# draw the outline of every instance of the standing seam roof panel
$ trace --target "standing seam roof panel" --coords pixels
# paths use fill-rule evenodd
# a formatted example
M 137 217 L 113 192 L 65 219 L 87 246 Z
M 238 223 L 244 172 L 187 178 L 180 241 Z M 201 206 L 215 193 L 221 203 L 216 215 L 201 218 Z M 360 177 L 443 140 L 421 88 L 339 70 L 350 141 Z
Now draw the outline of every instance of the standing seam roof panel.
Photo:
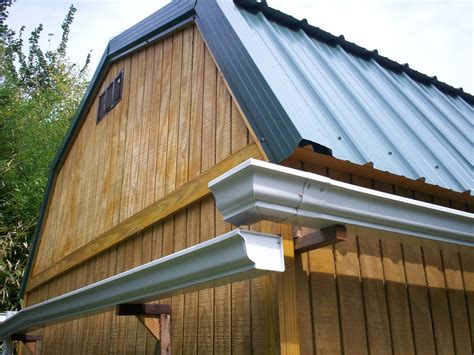
M 428 183 L 461 192 L 474 189 L 474 142 L 474 108 L 459 96 L 453 97 L 441 92 L 437 87 L 417 82 L 404 72 L 395 72 L 382 66 L 372 58 L 365 59 L 349 53 L 339 45 L 331 46 L 310 36 L 302 29 L 294 30 L 273 21 L 257 10 L 248 11 L 227 1 L 219 0 L 218 4 L 229 21 L 266 81 L 277 97 L 291 120 L 304 139 L 320 144 L 332 150 L 334 157 L 360 164 L 372 161 L 375 168 L 413 179 L 425 178 Z

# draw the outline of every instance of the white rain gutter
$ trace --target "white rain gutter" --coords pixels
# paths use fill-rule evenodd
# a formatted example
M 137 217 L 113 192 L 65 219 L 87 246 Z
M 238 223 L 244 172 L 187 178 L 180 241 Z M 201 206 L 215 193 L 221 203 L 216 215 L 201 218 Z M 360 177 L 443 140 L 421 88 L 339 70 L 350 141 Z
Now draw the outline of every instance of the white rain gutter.
M 265 220 L 316 228 L 323 228 L 331 225 L 338 224 L 367 228 L 465 245 L 474 246 L 474 214 L 443 207 L 341 182 L 319 175 L 256 160 L 250 159 L 210 182 L 209 186 L 213 193 L 218 207 L 225 220 L 237 226 Z
M 101 281 L 21 310 L 0 324 L 0 339 L 4 339 L 4 344 L 8 344 L 11 334 L 24 332 L 29 329 L 66 319 L 105 310 L 118 304 L 149 300 L 181 292 L 185 289 L 197 289 L 258 276 L 270 271 L 284 272 L 284 262 L 282 244 L 279 236 L 237 229 L 226 234 L 140 266 Z

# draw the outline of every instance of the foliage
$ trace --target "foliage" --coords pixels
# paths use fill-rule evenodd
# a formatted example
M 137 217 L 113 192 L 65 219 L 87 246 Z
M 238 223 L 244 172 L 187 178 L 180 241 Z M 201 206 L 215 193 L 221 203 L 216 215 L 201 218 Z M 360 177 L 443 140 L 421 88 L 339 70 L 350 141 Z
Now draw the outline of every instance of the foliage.
M 6 20 L 8 16 L 8 5 L 0 7 L 0 282 L 2 303 L 0 311 L 19 309 L 20 305 L 18 293 L 28 253 L 47 179 L 49 168 L 78 106 L 87 85 L 89 54 L 82 68 L 72 63 L 66 54 L 70 30 L 77 9 L 71 6 L 63 22 L 61 41 L 56 50 L 41 50 L 40 39 L 44 29 L 41 24 L 33 30 L 26 44 L 23 37 L 24 27 L 17 33 L 8 27 Z

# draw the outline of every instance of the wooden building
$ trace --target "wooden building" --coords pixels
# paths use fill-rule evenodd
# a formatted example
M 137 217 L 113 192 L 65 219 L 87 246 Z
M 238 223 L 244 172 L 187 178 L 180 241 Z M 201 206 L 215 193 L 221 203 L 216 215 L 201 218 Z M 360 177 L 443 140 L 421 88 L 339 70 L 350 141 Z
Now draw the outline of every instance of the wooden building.
M 29 329 L 27 310 L 44 302 L 211 239 L 238 227 L 282 236 L 286 270 L 194 290 L 184 290 L 182 294 L 154 298 L 151 302 L 171 305 L 171 353 L 176 354 L 321 354 L 325 353 L 472 354 L 474 334 L 473 134 L 474 96 L 395 62 L 271 8 L 266 3 L 249 0 L 175 1 L 110 41 L 53 167 L 23 286 L 25 322 L 22 335 L 41 335 L 41 351 L 46 354 L 155 353 L 159 347 L 156 339 L 135 316 L 119 316 L 114 309 L 49 324 L 46 320 L 36 330 Z M 363 194 L 382 196 L 381 207 L 361 219 L 320 217 L 338 226 L 317 231 L 311 223 L 266 218 L 262 211 L 262 220 L 233 227 L 225 218 L 207 184 L 249 158 L 253 158 L 287 167 L 311 173 L 359 187 Z M 417 211 L 437 211 L 436 223 L 422 218 L 406 227 L 407 221 L 383 203 L 392 196 Z M 276 201 L 287 192 L 266 186 Z M 388 215 L 382 222 L 377 213 Z M 319 243 L 307 238 L 320 236 Z

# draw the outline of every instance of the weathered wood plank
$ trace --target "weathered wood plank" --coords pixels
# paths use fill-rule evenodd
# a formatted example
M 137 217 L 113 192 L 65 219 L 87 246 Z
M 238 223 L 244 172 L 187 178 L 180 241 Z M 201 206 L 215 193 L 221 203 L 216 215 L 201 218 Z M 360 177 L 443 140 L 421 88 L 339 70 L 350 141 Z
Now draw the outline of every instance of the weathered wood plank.
M 363 297 L 360 276 L 360 271 L 357 248 L 357 242 L 355 236 L 351 236 L 347 241 L 335 245 L 336 270 L 340 312 L 340 317 L 341 331 L 344 351 L 359 353 L 368 353 L 367 336 Z
M 214 288 L 214 325 L 215 329 L 214 336 L 214 353 L 219 354 L 231 354 L 231 346 L 232 342 L 231 337 L 231 284 L 227 284 Z M 215 235 L 218 236 L 231 231 L 231 225 L 223 221 L 223 217 L 217 209 L 215 211 Z
M 209 181 L 225 172 L 239 163 L 252 157 L 259 158 L 259 152 L 255 145 L 250 145 L 239 152 L 218 164 L 201 175 L 196 179 L 192 180 L 161 199 L 130 217 L 108 231 L 99 236 L 81 248 L 70 254 L 42 273 L 29 280 L 28 291 L 30 291 L 36 287 L 86 260 L 99 252 L 104 251 L 144 229 L 152 224 L 164 218 L 209 195 L 210 191 L 207 186 Z
M 155 186 L 155 199 L 161 198 L 165 194 L 166 184 L 166 172 L 168 140 L 169 114 L 170 107 L 171 81 L 172 55 L 172 37 L 164 39 L 163 46 L 162 77 L 161 80 L 161 101 L 159 115 L 159 132 L 157 156 L 157 172 Z
M 138 78 L 138 62 L 139 58 L 138 54 L 134 54 L 131 58 L 130 69 L 129 96 L 128 94 L 129 99 L 127 103 L 127 118 L 125 147 L 124 151 L 123 172 L 120 205 L 120 210 L 118 214 L 120 217 L 119 221 L 125 220 L 128 216 L 128 212 L 132 193 L 131 189 L 132 169 L 132 160 L 134 140 L 134 133 L 136 124 L 134 112 L 135 108 L 135 103 L 134 98 L 137 92 Z
M 451 320 L 450 309 L 448 301 L 447 293 L 440 250 L 429 248 L 423 248 L 423 258 L 427 282 L 429 289 L 429 297 L 437 351 L 444 354 L 451 354 L 455 352 L 453 337 L 453 330 L 451 326 Z
M 183 321 L 183 354 L 196 354 L 198 340 L 197 336 L 198 332 L 198 313 L 199 293 L 196 291 L 184 295 L 184 311 L 186 315 Z M 194 204 L 189 207 L 187 211 L 187 238 L 186 245 L 189 247 L 198 243 L 200 239 L 200 204 Z
M 389 312 L 390 324 L 393 348 L 393 352 L 397 354 L 414 354 L 415 352 L 410 310 L 402 253 L 401 245 L 398 241 L 388 240 L 382 240 L 381 245 L 384 274 L 388 308 Z
M 391 329 L 388 314 L 388 310 L 384 282 L 384 278 L 382 261 L 378 236 L 376 232 L 358 237 L 359 256 L 365 309 L 367 322 L 367 332 L 369 349 L 370 353 L 378 354 L 379 353 L 390 353 L 392 350 Z
M 195 28 L 193 35 L 193 53 L 192 76 L 192 90 L 191 113 L 190 132 L 193 132 L 190 136 L 189 168 L 188 175 L 190 179 L 191 179 L 199 175 L 201 171 L 202 147 L 202 122 L 203 100 L 204 74 L 204 66 L 205 46 L 199 32 Z
M 310 273 L 310 293 L 312 309 L 313 325 L 313 335 L 316 353 L 342 353 L 342 346 L 341 331 L 339 321 L 340 316 L 339 313 L 338 294 L 336 277 L 334 247 L 332 245 L 308 252 L 308 266 Z M 325 176 L 327 175 L 327 169 L 310 163 L 304 162 L 303 166 L 304 170 Z M 293 166 L 297 165 L 293 162 Z
M 278 302 L 277 303 L 279 322 L 280 350 L 281 354 L 300 354 L 300 334 L 298 320 L 297 295 L 295 275 L 295 254 L 292 227 L 287 225 L 274 226 L 272 232 L 281 235 L 282 239 L 285 262 L 285 271 L 275 275 L 274 279 Z
M 359 258 L 357 240 L 357 236 L 350 236 L 346 242 L 335 244 L 335 254 L 336 276 L 337 281 L 342 341 L 344 351 L 359 353 L 368 353 L 367 326 L 365 316 L 365 312 L 361 281 Z M 330 168 L 329 173 L 329 177 L 341 181 L 350 182 L 350 175 Z
M 181 70 L 181 76 L 179 117 L 177 147 L 177 156 L 176 187 L 182 186 L 188 179 L 189 158 L 190 136 L 191 105 L 193 94 L 191 90 L 192 81 L 193 49 L 193 27 L 190 27 L 183 31 L 182 65 Z
M 131 58 L 125 58 L 123 69 L 124 74 L 123 79 L 123 85 L 122 100 L 116 107 L 117 111 L 118 125 L 119 132 L 118 133 L 117 152 L 116 175 L 114 186 L 113 199 L 111 204 L 113 207 L 112 225 L 119 223 L 120 218 L 123 182 L 125 172 L 124 166 L 125 162 L 126 146 L 128 127 L 128 111 L 131 82 L 131 67 L 132 63 Z
M 162 70 L 163 42 L 158 42 L 154 47 L 153 80 L 153 85 L 151 97 L 149 117 L 150 121 L 150 126 L 148 152 L 147 174 L 144 201 L 145 199 L 145 205 L 148 206 L 155 201 L 156 179 L 157 171 L 159 167 L 157 159 L 158 159 L 159 135 L 160 128 L 159 121 L 159 114 L 161 107 L 161 92 Z
M 154 74 L 155 55 L 154 46 L 150 46 L 146 50 L 145 66 L 143 82 L 143 96 L 140 110 L 138 111 L 138 115 L 141 116 L 141 128 L 139 144 L 140 148 L 139 155 L 139 162 L 138 171 L 139 169 L 137 188 L 137 199 L 136 206 L 137 210 L 141 210 L 152 202 L 154 198 L 154 184 L 156 171 L 150 172 L 150 159 L 156 159 L 150 146 L 153 144 L 150 138 L 152 135 L 154 123 L 151 118 L 152 114 L 151 110 L 152 106 Z M 151 185 L 148 181 L 149 177 L 152 181 Z
M 415 344 L 415 349 L 417 353 L 435 353 L 436 351 L 434 340 L 434 336 L 428 295 L 427 284 L 420 247 L 403 244 L 402 248 L 403 252 L 404 264 L 409 296 Z
M 449 307 L 451 316 L 451 321 L 453 328 L 454 343 L 457 354 L 473 354 L 472 341 L 465 341 L 471 338 L 470 329 L 468 308 L 467 306 L 462 275 L 459 258 L 459 253 L 451 250 L 442 250 L 442 264 L 443 264 L 449 303 Z
M 171 321 L 172 333 L 172 342 L 171 346 L 174 353 L 181 354 L 183 349 L 183 341 L 184 317 L 186 316 L 184 312 L 184 295 L 173 296 L 171 303 L 172 307 L 172 317 Z M 174 252 L 182 250 L 186 248 L 187 230 L 187 211 L 183 210 L 175 215 L 174 245 Z
M 198 320 L 198 353 L 208 354 L 213 352 L 213 342 L 215 329 L 214 318 L 214 289 L 208 288 L 199 291 Z M 201 202 L 200 221 L 200 242 L 207 241 L 215 236 L 215 223 L 214 202 L 212 198 L 208 197 Z
M 172 59 L 171 72 L 170 95 L 169 112 L 168 121 L 167 138 L 166 163 L 163 167 L 165 171 L 165 193 L 168 193 L 174 190 L 176 185 L 177 161 L 179 118 L 179 112 L 181 96 L 181 72 L 183 44 L 183 38 L 182 31 L 173 35 L 172 42 Z
M 471 347 L 474 347 L 474 258 L 472 253 L 465 252 L 461 252 L 459 255 L 460 264 L 462 272 L 462 277 L 468 311 L 468 315 L 470 327 L 471 337 Z

